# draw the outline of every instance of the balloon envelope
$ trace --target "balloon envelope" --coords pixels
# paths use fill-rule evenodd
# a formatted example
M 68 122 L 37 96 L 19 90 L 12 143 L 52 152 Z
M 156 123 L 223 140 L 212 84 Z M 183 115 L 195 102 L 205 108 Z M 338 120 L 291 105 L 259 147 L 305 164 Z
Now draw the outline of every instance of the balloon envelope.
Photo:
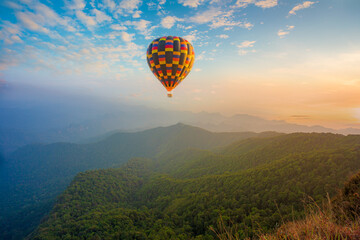
M 153 73 L 166 89 L 170 92 L 188 75 L 192 68 L 195 59 L 195 55 L 193 47 L 190 42 L 189 42 L 183 38 L 174 36 L 164 36 L 156 39 L 151 42 L 147 50 L 147 61 L 150 68 Z

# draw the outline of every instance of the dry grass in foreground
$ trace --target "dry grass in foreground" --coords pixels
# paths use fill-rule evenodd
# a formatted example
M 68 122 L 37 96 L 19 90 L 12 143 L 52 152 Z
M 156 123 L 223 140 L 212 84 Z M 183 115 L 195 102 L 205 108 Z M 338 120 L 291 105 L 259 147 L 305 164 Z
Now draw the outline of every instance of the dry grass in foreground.
M 308 240 L 306 239 L 317 240 L 323 239 L 332 240 L 342 240 L 346 239 L 351 240 L 360 240 L 360 221 L 349 221 L 341 223 L 338 223 L 337 218 L 333 214 L 329 207 L 325 209 L 317 209 L 317 211 L 314 209 L 310 210 L 313 212 L 308 213 L 304 220 L 295 221 L 287 223 L 281 226 L 274 234 L 268 235 L 263 235 L 259 236 L 259 239 L 264 240 L 296 240 Z
M 323 207 L 319 207 L 313 200 L 305 204 L 306 208 L 306 215 L 305 219 L 285 223 L 272 234 L 259 234 L 257 238 L 261 240 L 346 240 L 360 240 L 360 172 L 346 182 L 343 188 L 331 201 L 329 197 L 327 202 L 323 204 Z M 240 239 L 237 234 L 237 230 L 230 226 L 225 226 L 222 217 L 217 230 L 210 228 L 220 240 L 236 240 Z
M 338 216 L 335 216 L 332 210 L 330 200 L 325 207 L 321 208 L 314 203 L 308 206 L 308 212 L 305 218 L 306 219 L 285 223 L 272 234 L 262 235 L 260 234 L 257 238 L 261 240 L 346 240 L 360 240 L 360 218 L 356 218 L 355 220 L 349 220 L 339 223 Z M 223 219 L 218 223 L 218 229 L 210 228 L 215 233 L 219 240 L 240 240 L 237 234 L 237 230 L 232 227 L 225 226 Z

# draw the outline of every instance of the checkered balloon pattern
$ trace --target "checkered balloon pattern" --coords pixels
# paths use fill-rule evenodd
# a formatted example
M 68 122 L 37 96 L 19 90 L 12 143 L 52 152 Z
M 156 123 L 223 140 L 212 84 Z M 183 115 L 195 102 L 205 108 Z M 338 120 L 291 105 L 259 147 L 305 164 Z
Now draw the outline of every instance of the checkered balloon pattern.
M 166 89 L 170 92 L 188 75 L 192 68 L 195 59 L 195 55 L 193 47 L 190 42 L 180 37 L 172 36 L 167 36 L 159 38 L 152 41 L 149 46 L 147 50 L 147 61 L 150 68 L 153 73 Z

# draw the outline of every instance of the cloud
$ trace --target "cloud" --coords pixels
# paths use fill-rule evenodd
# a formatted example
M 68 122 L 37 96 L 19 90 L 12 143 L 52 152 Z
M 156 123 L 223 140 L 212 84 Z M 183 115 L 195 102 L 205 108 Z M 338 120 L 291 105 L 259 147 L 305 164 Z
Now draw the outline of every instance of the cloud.
M 46 28 L 35 22 L 36 16 L 35 14 L 28 12 L 18 12 L 16 15 L 16 16 L 22 23 L 24 27 L 28 29 L 33 31 L 40 32 L 47 34 L 50 32 L 49 29 Z
M 225 34 L 220 34 L 222 35 L 218 35 L 216 36 L 222 39 L 226 39 L 230 37 L 229 36 Z
M 293 115 L 291 116 L 290 117 L 290 118 L 301 119 L 311 119 L 311 116 L 309 115 Z
M 255 42 L 257 41 L 244 41 L 239 45 L 237 46 L 240 48 L 246 48 L 253 47 Z
M 44 26 L 50 26 L 52 27 L 57 26 L 61 26 L 68 31 L 72 32 L 77 31 L 71 18 L 67 17 L 63 17 L 59 16 L 56 12 L 47 6 L 39 2 L 36 2 L 28 5 L 28 7 L 34 10 L 34 12 L 26 11 L 18 12 L 15 14 L 18 20 L 22 23 L 24 27 L 30 30 L 40 32 L 47 34 L 51 31 Z
M 178 21 L 183 21 L 182 19 L 172 16 L 168 16 L 164 18 L 161 21 L 161 25 L 165 28 L 169 29 L 173 27 L 177 20 Z
M 210 28 L 214 28 L 225 27 L 227 28 L 224 30 L 229 30 L 236 26 L 245 28 L 250 29 L 253 27 L 253 24 L 247 22 L 235 21 L 233 19 L 233 15 L 234 11 L 227 11 L 229 12 L 224 12 L 217 16 L 211 21 Z
M 68 9 L 71 10 L 83 10 L 85 8 L 86 4 L 83 0 L 73 0 L 71 1 L 66 1 L 65 3 Z
M 192 43 L 198 39 L 198 30 L 193 30 L 187 35 L 182 37 Z
M 114 24 L 110 25 L 110 28 L 114 30 L 119 30 L 120 31 L 127 30 L 127 27 L 124 26 L 119 24 Z
M 4 6 L 17 10 L 19 10 L 23 9 L 23 6 L 12 1 L 5 1 L 4 4 Z
M 20 53 L 11 49 L 7 48 L 3 48 L 0 52 L 0 71 L 5 70 L 13 66 L 15 66 L 25 61 L 25 59 L 28 60 L 27 57 L 27 55 L 22 52 Z M 25 53 L 26 49 L 27 48 L 23 48 L 25 49 L 22 49 Z
M 136 9 L 138 9 L 138 8 L 142 3 L 142 1 L 140 0 L 122 0 L 119 5 L 120 8 L 126 11 L 131 12 L 132 12 Z
M 204 2 L 204 0 L 178 0 L 178 3 L 182 4 L 183 6 L 187 6 L 192 8 L 196 8 Z
M 116 9 L 116 5 L 114 1 L 112 0 L 103 0 L 103 4 L 102 6 L 110 10 L 110 11 L 114 11 Z
M 50 71 L 61 74 L 76 74 L 93 76 L 97 76 L 96 74 L 112 76 L 117 72 L 121 71 L 122 65 L 128 65 L 127 72 L 131 72 L 133 67 L 136 63 L 137 59 L 144 54 L 142 45 L 138 45 L 128 40 L 132 38 L 133 34 L 122 33 L 120 36 L 127 41 L 124 45 L 120 45 L 117 41 L 112 44 L 107 44 L 99 46 L 92 43 L 92 38 L 88 38 L 84 37 L 79 43 L 75 42 L 65 48 L 64 46 L 55 46 L 54 44 L 43 42 L 43 44 L 52 50 L 50 55 L 48 49 L 44 49 L 43 47 L 27 46 L 21 52 L 8 49 L 4 49 L 0 54 L 0 68 L 5 69 L 14 65 L 19 64 L 28 67 L 30 71 L 36 71 L 43 70 Z
M 197 39 L 196 34 L 190 34 L 183 37 L 183 38 L 190 42 L 191 43 L 195 41 Z
M 86 28 L 90 28 L 96 25 L 97 23 L 94 17 L 86 15 L 83 11 L 76 11 L 76 17 L 86 26 L 88 27 Z
M 134 26 L 134 28 L 140 32 L 141 34 L 145 36 L 145 39 L 150 39 L 151 37 L 150 35 L 153 30 L 156 26 L 154 26 L 150 27 L 151 23 L 152 22 L 142 19 L 138 21 L 127 21 L 126 20 L 125 25 Z
M 183 29 L 187 30 L 193 28 L 193 26 L 189 25 L 190 26 L 186 26 L 181 24 L 177 24 L 177 28 Z
M 250 52 L 255 52 L 257 51 L 253 49 L 249 49 L 249 48 L 253 48 L 256 41 L 244 41 L 239 45 L 236 46 L 240 49 L 239 50 L 238 54 L 241 55 L 245 55 Z
M 294 26 L 287 26 L 286 30 L 284 30 L 280 29 L 278 32 L 278 36 L 281 38 L 283 38 L 290 33 L 290 31 L 294 29 L 296 27 Z
M 197 13 L 195 16 L 190 18 L 190 21 L 193 22 L 200 24 L 202 24 L 210 22 L 216 17 L 222 14 L 222 13 L 220 10 L 213 8 L 206 11 L 200 12 L 202 13 Z
M 263 8 L 269 8 L 277 6 L 278 4 L 277 0 L 260 0 L 262 1 L 258 1 L 254 4 L 257 6 Z
M 201 12 L 200 12 L 193 17 L 192 16 L 189 20 L 196 23 L 201 24 L 209 23 L 210 21 L 210 28 L 215 29 L 213 28 L 226 27 L 225 31 L 226 30 L 229 30 L 236 26 L 245 28 L 250 29 L 254 26 L 251 23 L 238 21 L 234 21 L 233 19 L 233 15 L 234 11 L 232 10 L 225 12 L 215 8 L 211 8 L 211 9 Z
M 130 34 L 126 32 L 121 32 L 121 36 L 123 40 L 123 41 L 127 42 L 131 42 L 132 41 L 135 34 Z
M 133 18 L 140 18 L 140 14 L 143 13 L 137 9 L 142 5 L 142 0 L 123 0 L 119 2 L 120 1 L 108 0 L 103 0 L 103 4 L 98 4 L 99 7 L 103 9 L 107 9 L 112 13 L 113 13 L 112 17 L 117 18 L 119 18 L 119 16 L 128 16 L 131 14 Z
M 253 4 L 258 7 L 265 8 L 269 8 L 274 7 L 278 5 L 278 0 L 237 0 L 236 4 L 235 2 L 235 7 L 240 8 L 246 8 L 248 5 Z
M 132 17 L 135 18 L 140 18 L 141 16 L 140 15 L 142 12 L 138 10 L 137 12 L 136 10 Z
M 256 1 L 254 0 L 237 0 L 235 4 L 235 7 L 241 8 L 245 8 L 246 7 L 250 4 L 252 4 Z
M 105 13 L 95 8 L 94 10 L 93 8 L 92 12 L 95 14 L 95 18 L 98 23 L 101 23 L 106 21 L 110 21 L 113 19 Z
M 289 34 L 290 32 L 289 31 L 279 30 L 278 32 L 278 36 L 281 38 L 285 37 L 284 36 Z
M 294 8 L 289 11 L 289 15 L 296 15 L 296 11 L 298 11 L 302 9 L 308 8 L 317 2 L 307 1 L 305 1 L 301 4 L 299 4 L 294 7 Z
M 20 37 L 22 34 L 21 28 L 17 25 L 7 21 L 4 21 L 1 26 L 2 27 L 0 31 L 0 39 L 4 41 L 5 44 L 21 43 L 23 42 Z

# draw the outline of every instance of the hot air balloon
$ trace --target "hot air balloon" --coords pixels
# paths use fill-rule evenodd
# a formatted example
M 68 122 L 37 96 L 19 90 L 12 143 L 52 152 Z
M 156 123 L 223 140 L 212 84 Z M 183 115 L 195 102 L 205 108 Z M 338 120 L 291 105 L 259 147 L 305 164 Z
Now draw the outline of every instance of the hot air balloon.
M 165 87 L 168 92 L 168 97 L 172 97 L 172 90 L 188 75 L 192 68 L 195 59 L 195 55 L 193 47 L 190 42 L 189 42 L 183 38 L 174 36 L 164 36 L 156 39 L 151 42 L 147 50 L 147 61 L 149 66 L 151 70 L 155 76 L 161 83 Z

